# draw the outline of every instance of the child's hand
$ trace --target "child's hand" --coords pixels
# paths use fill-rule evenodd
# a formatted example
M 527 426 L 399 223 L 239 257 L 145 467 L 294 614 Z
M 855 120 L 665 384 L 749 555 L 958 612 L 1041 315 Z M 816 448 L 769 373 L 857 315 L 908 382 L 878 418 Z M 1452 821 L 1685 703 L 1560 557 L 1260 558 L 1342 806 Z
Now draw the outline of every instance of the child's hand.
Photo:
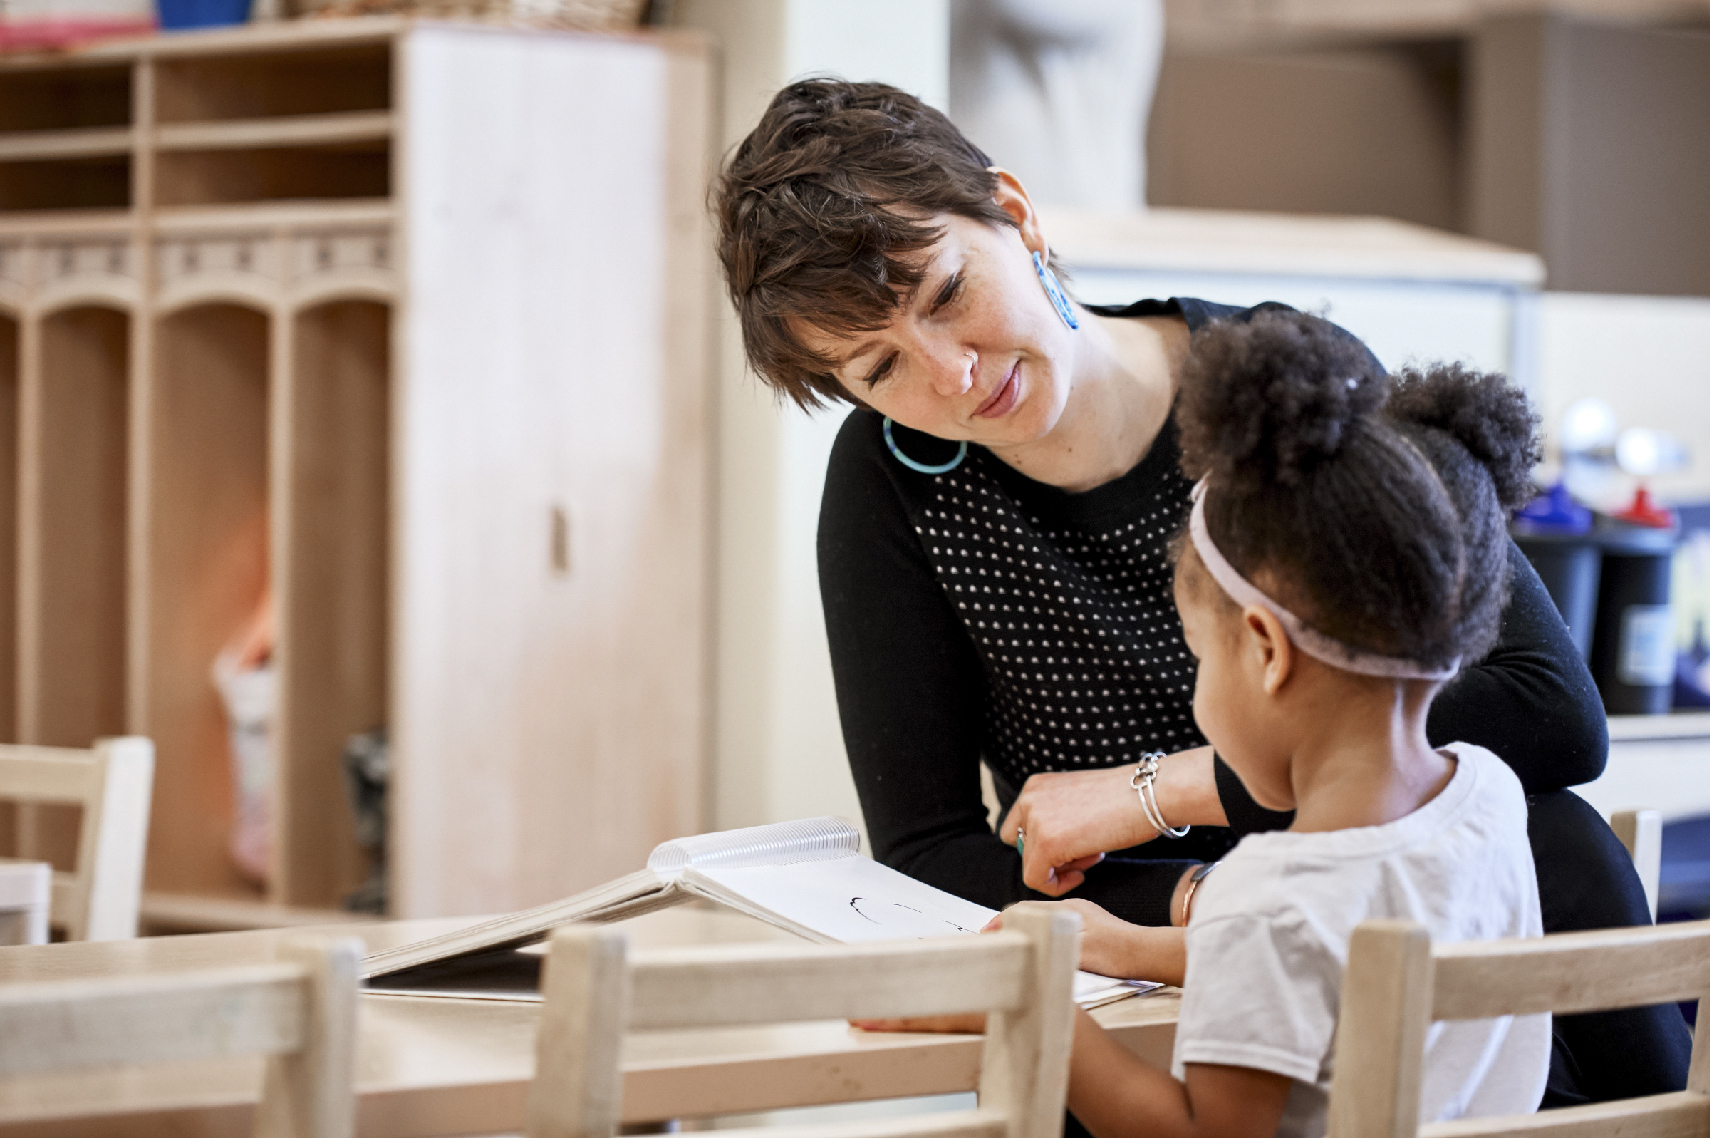
M 1070 907 L 1081 916 L 1082 924 L 1080 968 L 1102 975 L 1125 979 L 1149 980 L 1180 986 L 1185 975 L 1185 931 L 1178 928 L 1157 928 L 1132 924 L 1117 918 L 1093 902 L 1076 898 L 1053 903 Z M 1002 927 L 1002 913 L 990 921 L 982 931 L 994 931 Z
M 985 1013 L 968 1013 L 960 1015 L 954 1015 L 873 1020 L 849 1020 L 851 1025 L 864 1031 L 965 1034 L 981 1034 L 985 1031 L 986 1017 Z

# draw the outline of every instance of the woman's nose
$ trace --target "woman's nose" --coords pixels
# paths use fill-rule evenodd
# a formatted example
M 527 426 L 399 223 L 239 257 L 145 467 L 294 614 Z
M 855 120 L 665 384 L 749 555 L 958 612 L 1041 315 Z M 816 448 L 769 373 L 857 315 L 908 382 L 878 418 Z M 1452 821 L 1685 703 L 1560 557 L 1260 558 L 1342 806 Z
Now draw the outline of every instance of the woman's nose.
M 954 352 L 933 355 L 929 362 L 932 386 L 937 394 L 947 397 L 963 394 L 973 386 L 972 378 L 976 357 L 973 352 Z

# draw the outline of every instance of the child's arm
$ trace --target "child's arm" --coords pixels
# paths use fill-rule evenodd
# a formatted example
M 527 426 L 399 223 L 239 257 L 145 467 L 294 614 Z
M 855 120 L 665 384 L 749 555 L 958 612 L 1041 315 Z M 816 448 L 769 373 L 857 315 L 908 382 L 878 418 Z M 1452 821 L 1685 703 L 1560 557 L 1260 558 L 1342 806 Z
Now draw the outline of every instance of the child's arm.
M 1279 1074 L 1249 1068 L 1206 1064 L 1187 1064 L 1185 1084 L 1138 1058 L 1108 1035 L 1083 1010 L 1077 1014 L 1068 1092 L 1068 1108 L 1096 1138 L 1269 1138 L 1274 1135 L 1289 1095 L 1291 1080 Z
M 1070 907 L 1082 917 L 1080 968 L 1115 978 L 1155 981 L 1177 986 L 1183 984 L 1186 964 L 1185 929 L 1178 927 L 1157 927 L 1137 925 L 1121 920 L 1093 902 L 1082 899 L 1070 899 L 1054 903 Z M 986 926 L 987 931 L 1001 927 L 1001 913 Z

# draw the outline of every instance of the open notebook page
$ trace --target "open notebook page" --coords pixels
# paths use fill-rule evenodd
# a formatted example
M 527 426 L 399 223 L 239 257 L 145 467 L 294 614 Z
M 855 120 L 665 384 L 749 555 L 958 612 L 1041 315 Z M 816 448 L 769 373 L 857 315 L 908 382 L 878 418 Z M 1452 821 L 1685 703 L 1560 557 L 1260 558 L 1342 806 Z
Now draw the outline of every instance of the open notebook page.
M 852 852 L 846 856 L 796 864 L 734 867 L 694 865 L 684 871 L 685 883 L 701 894 L 822 943 L 840 943 L 977 934 L 997 912 L 937 889 Z M 1076 1002 L 1088 1007 L 1161 986 L 1152 983 L 1111 979 L 1082 971 L 1076 974 Z

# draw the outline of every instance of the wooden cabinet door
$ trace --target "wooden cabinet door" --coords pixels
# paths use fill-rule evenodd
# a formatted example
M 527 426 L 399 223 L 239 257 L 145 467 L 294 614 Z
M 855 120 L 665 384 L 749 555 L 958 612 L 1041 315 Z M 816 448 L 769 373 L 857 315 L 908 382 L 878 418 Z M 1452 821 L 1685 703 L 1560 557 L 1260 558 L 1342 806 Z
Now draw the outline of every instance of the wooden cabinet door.
M 703 828 L 707 634 L 709 245 L 704 216 L 710 89 L 707 59 L 694 44 L 422 27 L 401 38 L 399 195 L 406 285 L 399 318 L 395 402 L 392 910 L 397 917 L 492 912 L 545 902 L 639 868 L 657 841 Z

